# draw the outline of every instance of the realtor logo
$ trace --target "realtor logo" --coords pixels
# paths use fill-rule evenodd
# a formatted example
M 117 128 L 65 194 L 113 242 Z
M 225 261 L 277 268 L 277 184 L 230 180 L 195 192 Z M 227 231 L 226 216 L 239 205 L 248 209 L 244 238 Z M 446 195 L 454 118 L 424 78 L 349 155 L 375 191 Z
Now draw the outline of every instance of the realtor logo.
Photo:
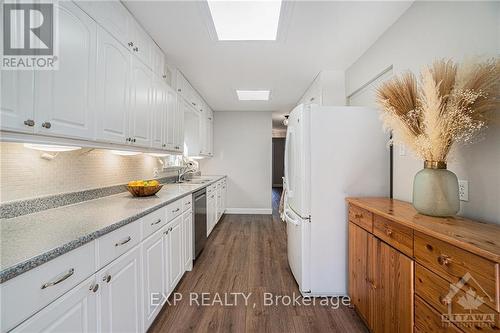
M 48 3 L 40 2 L 35 3 L 19 2 L 14 3 L 3 3 L 2 7 L 3 29 L 3 56 L 1 65 L 2 69 L 23 69 L 27 70 L 38 69 L 56 69 L 57 58 L 55 53 L 56 49 L 57 34 L 56 23 L 56 5 L 52 2 Z
M 443 326 L 448 326 L 452 323 L 459 327 L 495 327 L 497 314 L 486 306 L 481 309 L 480 308 L 486 301 L 493 302 L 493 299 L 472 276 L 470 273 L 466 273 L 457 283 L 451 284 L 448 294 L 442 300 L 448 307 L 448 313 L 442 315 Z M 463 310 L 459 312 L 453 310 L 454 303 L 459 305 Z

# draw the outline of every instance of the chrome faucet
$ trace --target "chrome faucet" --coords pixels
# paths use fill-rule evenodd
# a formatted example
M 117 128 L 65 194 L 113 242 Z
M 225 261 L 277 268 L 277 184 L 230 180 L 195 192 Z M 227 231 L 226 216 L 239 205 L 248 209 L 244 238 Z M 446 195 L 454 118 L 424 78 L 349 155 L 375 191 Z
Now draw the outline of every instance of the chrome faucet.
M 180 183 L 182 182 L 185 175 L 189 173 L 193 173 L 193 170 L 191 170 L 186 167 L 182 169 L 179 169 L 178 172 L 178 177 L 177 182 Z

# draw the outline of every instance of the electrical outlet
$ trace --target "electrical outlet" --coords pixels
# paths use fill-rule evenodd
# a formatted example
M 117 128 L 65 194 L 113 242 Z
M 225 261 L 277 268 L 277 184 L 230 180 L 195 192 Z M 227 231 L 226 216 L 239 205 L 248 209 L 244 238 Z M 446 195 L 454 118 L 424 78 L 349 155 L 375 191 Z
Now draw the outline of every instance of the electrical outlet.
M 399 144 L 399 156 L 406 156 L 406 149 L 405 145 L 401 144 Z
M 459 199 L 462 201 L 468 201 L 468 181 L 466 180 L 459 180 Z

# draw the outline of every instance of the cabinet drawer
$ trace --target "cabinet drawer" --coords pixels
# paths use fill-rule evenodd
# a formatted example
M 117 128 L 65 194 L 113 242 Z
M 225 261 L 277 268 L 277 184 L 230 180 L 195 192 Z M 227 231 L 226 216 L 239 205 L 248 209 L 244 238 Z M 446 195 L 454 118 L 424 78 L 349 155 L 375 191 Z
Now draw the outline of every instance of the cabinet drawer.
M 98 269 L 106 265 L 139 243 L 140 239 L 141 221 L 139 220 L 122 227 L 98 239 L 97 238 L 98 250 Z
M 430 332 L 443 333 L 457 333 L 462 332 L 452 324 L 443 324 L 441 314 L 436 311 L 417 296 L 415 299 L 415 333 L 426 333 Z
M 466 332 L 496 332 L 500 331 L 499 320 L 499 315 L 485 303 L 478 304 L 477 309 L 465 310 L 460 303 L 465 300 L 466 292 L 471 288 L 481 297 L 487 297 L 483 292 L 474 285 L 474 281 L 470 280 L 461 288 L 457 290 L 452 288 L 449 282 L 427 269 L 418 264 L 416 265 L 415 288 L 415 293 L 436 309 L 439 314 L 447 314 L 451 308 L 451 314 L 491 314 L 495 322 L 490 325 L 479 325 L 472 323 L 466 326 L 459 326 Z
M 185 212 L 192 209 L 192 195 L 187 195 L 189 196 L 184 197 L 182 201 L 183 201 L 183 211 Z
M 374 215 L 373 230 L 374 235 L 381 239 L 410 257 L 413 256 L 413 230 L 396 222 L 386 219 L 377 215 Z
M 167 223 L 167 219 L 166 215 L 165 208 L 161 208 L 141 218 L 142 230 L 143 235 L 142 238 L 146 238 L 157 230 L 159 229 Z
M 447 243 L 423 234 L 419 232 L 415 232 L 414 243 L 414 251 L 415 259 L 425 267 L 438 274 L 449 282 L 454 283 L 463 277 L 469 279 L 474 279 L 477 283 L 490 297 L 485 297 L 485 302 L 493 309 L 499 312 L 499 268 L 497 264 L 481 257 Z
M 183 199 L 180 199 L 166 206 L 166 210 L 167 222 L 171 221 L 181 214 L 182 214 L 183 210 Z
M 366 230 L 370 232 L 372 232 L 372 226 L 373 214 L 370 212 L 362 208 L 356 206 L 350 205 L 349 206 L 349 211 L 348 216 L 350 221 L 356 224 Z
M 82 246 L 33 269 L 18 276 L 0 285 L 1 303 L 1 331 L 3 332 L 11 329 L 65 293 L 90 276 L 95 272 L 95 243 L 93 241 Z

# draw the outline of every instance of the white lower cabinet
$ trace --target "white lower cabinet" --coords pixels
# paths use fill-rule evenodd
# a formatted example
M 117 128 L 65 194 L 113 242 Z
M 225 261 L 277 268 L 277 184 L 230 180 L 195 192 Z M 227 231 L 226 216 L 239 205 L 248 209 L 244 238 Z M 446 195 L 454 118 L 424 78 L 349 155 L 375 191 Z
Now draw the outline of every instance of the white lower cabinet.
M 0 285 L 2 305 L 1 310 L 1 332 L 6 332 L 12 329 L 16 332 L 99 332 L 105 333 L 146 332 L 162 308 L 164 297 L 168 297 L 178 284 L 186 270 L 191 270 L 192 266 L 193 235 L 192 196 L 189 195 L 153 212 L 94 241 L 86 244 L 72 251 Z
M 167 257 L 166 258 L 168 266 L 168 293 L 170 293 L 176 286 L 185 271 L 182 253 L 183 253 L 183 237 L 182 233 L 183 221 L 183 216 L 179 215 L 171 222 L 167 226 L 168 228 L 166 234 L 165 241 Z
M 214 185 L 213 189 L 209 189 L 211 190 L 207 195 L 207 236 L 210 234 L 216 223 L 217 209 L 216 194 L 216 190 Z
M 183 239 L 184 237 L 183 245 L 184 271 L 192 271 L 193 257 L 193 213 L 191 209 L 183 214 Z
M 98 298 L 99 286 L 94 275 L 80 284 L 16 328 L 11 332 L 43 332 L 47 333 L 52 332 L 79 332 L 81 333 L 98 331 Z
M 100 297 L 100 332 L 116 333 L 131 332 L 143 332 L 143 305 L 143 297 L 141 263 L 141 247 L 137 246 L 117 259 L 97 273 L 97 278 L 101 286 Z
M 144 288 L 144 332 L 148 329 L 161 309 L 163 297 L 167 295 L 167 282 L 168 276 L 167 265 L 165 245 L 164 235 L 168 225 L 153 234 L 142 243 L 143 276 Z

